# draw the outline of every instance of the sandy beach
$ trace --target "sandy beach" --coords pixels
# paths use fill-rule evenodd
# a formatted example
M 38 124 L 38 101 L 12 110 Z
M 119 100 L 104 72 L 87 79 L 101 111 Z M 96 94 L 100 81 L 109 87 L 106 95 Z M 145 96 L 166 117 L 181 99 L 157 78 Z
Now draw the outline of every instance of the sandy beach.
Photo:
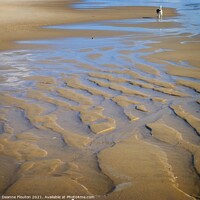
M 0 72 L 0 197 L 14 199 L 19 195 L 26 196 L 22 199 L 58 199 L 71 199 L 134 200 L 191 200 L 200 199 L 200 78 L 199 35 L 183 32 L 183 25 L 177 20 L 179 15 L 174 8 L 164 8 L 164 17 L 161 21 L 157 19 L 155 13 L 156 7 L 140 6 L 107 7 L 96 9 L 75 9 L 73 5 L 81 3 L 70 0 L 8 0 L 0 0 Z
M 65 0 L 45 0 L 41 1 L 33 0 L 12 0 L 8 1 L 4 0 L 1 0 L 1 5 L 0 20 L 1 28 L 0 32 L 1 40 L 1 45 L 0 50 L 14 48 L 19 48 L 19 45 L 13 44 L 12 41 L 23 40 L 49 38 L 55 37 L 86 36 L 93 36 L 89 31 L 83 31 L 80 33 L 76 33 L 73 31 L 67 31 L 49 30 L 43 29 L 40 27 L 50 25 L 63 24 L 76 23 L 98 21 L 102 20 L 123 19 L 147 17 L 155 17 L 155 15 L 152 11 L 153 8 L 145 7 L 140 9 L 134 7 L 114 8 L 109 8 L 97 10 L 75 10 L 70 8 L 70 6 L 73 1 Z M 167 9 L 165 12 L 167 16 L 172 16 L 176 13 Z M 94 33 L 98 36 L 102 35 L 104 33 Z M 112 35 L 115 33 L 111 33 L 108 35 Z M 141 13 L 141 9 L 144 11 Z

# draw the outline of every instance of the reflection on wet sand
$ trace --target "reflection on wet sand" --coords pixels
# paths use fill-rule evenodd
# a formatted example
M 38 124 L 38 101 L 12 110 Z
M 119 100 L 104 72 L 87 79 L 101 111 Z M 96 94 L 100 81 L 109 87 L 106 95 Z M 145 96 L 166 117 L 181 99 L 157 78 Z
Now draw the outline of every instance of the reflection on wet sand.
M 56 45 L 52 44 L 53 48 L 42 50 L 28 50 L 18 54 L 15 50 L 8 53 L 2 52 L 1 57 L 5 58 L 1 65 L 2 77 L 1 82 L 2 90 L 0 98 L 1 106 L 1 122 L 0 151 L 1 155 L 0 186 L 1 194 L 10 195 L 29 195 L 33 194 L 46 195 L 51 194 L 58 195 L 94 195 L 102 199 L 194 199 L 200 197 L 200 146 L 199 93 L 200 89 L 199 80 L 198 55 L 185 57 L 189 48 L 199 48 L 190 42 L 184 43 L 184 48 L 179 51 L 179 45 L 173 44 L 174 36 L 168 29 L 165 34 L 148 32 L 149 23 L 139 26 L 147 29 L 142 35 L 137 32 L 125 33 L 123 37 L 103 38 L 71 38 L 54 41 Z M 188 36 L 177 36 L 178 41 L 191 41 Z M 153 22 L 154 29 L 160 28 L 159 22 Z M 166 29 L 173 28 L 173 23 L 166 23 Z M 130 25 L 131 31 L 136 25 L 126 23 L 127 29 Z M 9 81 L 12 77 L 17 78 L 14 85 Z M 119 30 L 122 24 L 114 24 Z M 194 37 L 192 41 L 199 39 Z

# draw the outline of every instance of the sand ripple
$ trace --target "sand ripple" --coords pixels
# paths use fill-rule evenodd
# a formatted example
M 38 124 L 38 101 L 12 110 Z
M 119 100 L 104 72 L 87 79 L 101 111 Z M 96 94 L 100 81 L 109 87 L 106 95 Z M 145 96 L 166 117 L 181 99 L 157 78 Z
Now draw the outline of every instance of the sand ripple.
M 168 33 L 166 37 L 158 38 L 155 33 L 141 34 L 137 32 L 118 38 L 83 38 L 69 47 L 67 42 L 72 42 L 77 39 L 65 39 L 52 49 L 23 51 L 22 55 L 14 51 L 9 54 L 2 53 L 5 59 L 1 65 L 4 77 L 0 79 L 2 90 L 0 96 L 1 107 L 0 120 L 0 159 L 3 164 L 0 168 L 0 194 L 47 194 L 99 195 L 103 199 L 194 199 L 200 196 L 200 130 L 199 107 L 200 98 L 199 69 L 194 62 L 187 63 L 182 60 L 193 43 L 184 43 L 185 51 L 181 50 L 177 58 L 170 53 L 181 49 L 180 45 L 173 45 L 174 38 Z M 10 60 L 15 59 L 15 54 L 17 59 L 17 65 L 26 63 L 30 73 L 15 75 L 20 70 Z M 178 42 L 191 39 L 183 35 L 178 37 Z M 9 70 L 5 72 L 6 62 Z M 9 84 L 14 80 L 17 84 Z M 173 56 L 171 61 L 169 55 Z M 27 52 L 29 56 L 24 56 Z

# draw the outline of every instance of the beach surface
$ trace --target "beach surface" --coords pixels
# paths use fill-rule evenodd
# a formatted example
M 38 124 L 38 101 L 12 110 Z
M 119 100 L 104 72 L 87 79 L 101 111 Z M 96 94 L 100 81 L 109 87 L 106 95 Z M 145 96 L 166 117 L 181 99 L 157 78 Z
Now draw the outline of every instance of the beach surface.
M 189 200 L 200 199 L 200 63 L 200 36 L 185 29 L 175 8 L 164 8 L 164 19 L 157 19 L 155 13 L 156 7 L 148 6 L 132 6 L 79 9 L 74 6 L 82 2 L 56 0 L 0 0 L 0 72 L 0 192 L 1 198 L 22 195 L 46 199 L 52 195 L 56 195 L 65 199 L 96 199 L 115 200 L 119 199 L 156 200 Z

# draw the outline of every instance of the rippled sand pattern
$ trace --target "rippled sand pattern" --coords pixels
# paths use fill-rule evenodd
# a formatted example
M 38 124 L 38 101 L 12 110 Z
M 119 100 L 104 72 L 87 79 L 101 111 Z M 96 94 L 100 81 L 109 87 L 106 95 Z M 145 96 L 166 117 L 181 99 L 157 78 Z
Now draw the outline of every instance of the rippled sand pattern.
M 22 194 L 58 195 L 94 195 L 102 199 L 175 199 L 179 200 L 200 198 L 200 125 L 199 110 L 200 98 L 199 94 L 200 88 L 199 78 L 200 68 L 196 66 L 186 62 L 185 52 L 191 47 L 195 39 L 180 35 L 177 42 L 174 35 L 169 33 L 167 37 L 151 32 L 151 40 L 148 33 L 134 33 L 119 38 L 82 38 L 55 40 L 50 49 L 1 52 L 1 91 L 0 100 L 1 104 L 0 125 L 0 158 L 1 162 L 0 171 L 0 193 L 8 195 Z M 185 51 L 177 51 L 184 45 Z M 172 50 L 177 53 L 178 57 L 172 54 Z M 182 45 L 179 41 L 189 41 Z M 176 44 L 172 45 L 175 40 Z

